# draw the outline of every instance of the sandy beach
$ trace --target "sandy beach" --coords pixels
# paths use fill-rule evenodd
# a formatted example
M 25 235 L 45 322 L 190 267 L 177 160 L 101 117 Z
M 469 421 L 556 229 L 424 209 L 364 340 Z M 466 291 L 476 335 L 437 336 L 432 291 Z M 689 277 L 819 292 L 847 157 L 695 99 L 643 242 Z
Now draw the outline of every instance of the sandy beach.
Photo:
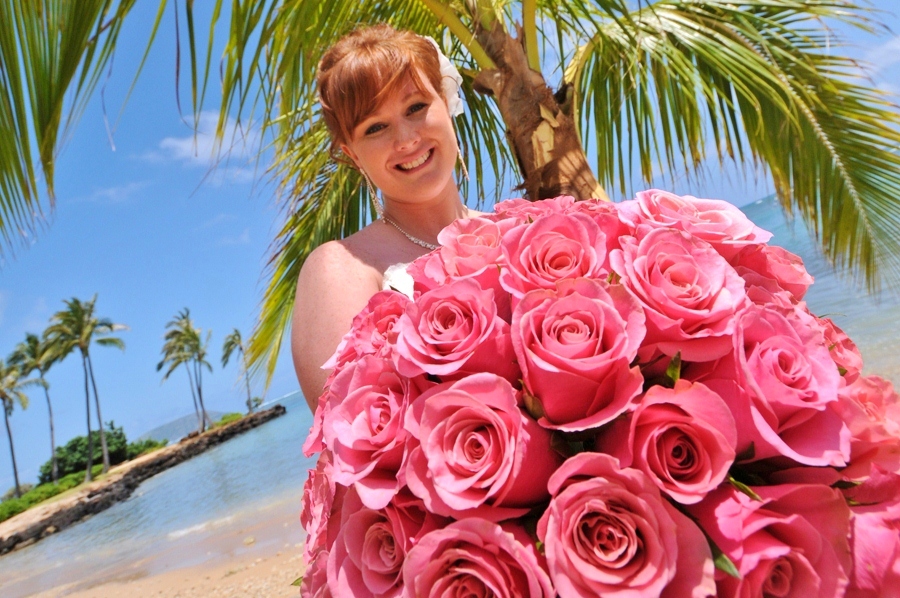
M 298 501 L 291 500 L 275 504 L 250 517 L 243 517 L 174 539 L 152 557 L 115 571 L 105 571 L 88 578 L 65 584 L 33 595 L 42 598 L 62 596 L 77 598 L 188 598 L 214 596 L 276 598 L 297 596 L 298 588 L 290 585 L 302 572 L 301 558 L 304 535 L 299 523 Z

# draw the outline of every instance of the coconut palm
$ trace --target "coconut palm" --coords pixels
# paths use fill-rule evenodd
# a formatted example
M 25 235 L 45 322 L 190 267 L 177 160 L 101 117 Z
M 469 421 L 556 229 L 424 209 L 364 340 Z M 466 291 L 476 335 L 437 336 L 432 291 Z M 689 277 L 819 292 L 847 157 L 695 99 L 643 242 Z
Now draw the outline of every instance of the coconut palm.
M 163 358 L 157 365 L 157 371 L 167 368 L 163 376 L 163 382 L 182 364 L 185 368 L 188 375 L 195 412 L 198 418 L 199 431 L 203 432 L 210 423 L 209 417 L 205 409 L 202 393 L 202 371 L 204 367 L 211 372 L 212 368 L 206 358 L 207 350 L 212 331 L 208 331 L 204 342 L 201 329 L 195 327 L 190 317 L 190 310 L 185 308 L 166 324 L 166 330 L 162 352 Z
M 89 385 L 93 392 L 103 459 L 103 474 L 109 470 L 109 457 L 100 404 L 90 353 L 91 344 L 114 347 L 124 350 L 124 342 L 111 334 L 127 329 L 126 325 L 114 323 L 108 318 L 98 318 L 95 313 L 96 294 L 88 302 L 74 297 L 64 301 L 66 309 L 56 312 L 51 318 L 51 323 L 45 334 L 54 354 L 61 360 L 77 348 L 80 352 L 84 371 L 88 443 L 86 481 L 90 481 L 92 477 L 91 471 L 93 452 L 90 418 L 90 394 Z
M 253 412 L 254 403 L 251 394 L 249 375 L 246 359 L 246 353 L 241 334 L 236 327 L 230 334 L 225 337 L 223 345 L 222 367 L 226 367 L 232 354 L 236 351 L 238 352 L 240 361 L 241 375 L 244 379 L 246 385 L 247 395 L 247 399 L 246 403 L 249 413 Z
M 18 367 L 7 363 L 0 359 L 0 399 L 4 413 L 6 429 L 8 437 L 15 484 L 15 497 L 20 497 L 21 493 L 13 441 L 9 419 L 12 414 L 15 404 L 18 403 L 22 409 L 26 409 L 29 403 L 28 398 L 23 391 L 24 387 L 40 383 L 36 380 L 24 380 Z
M 50 435 L 52 470 L 52 480 L 55 484 L 58 480 L 58 469 L 55 445 L 54 423 L 52 406 L 49 394 L 49 385 L 44 376 L 59 357 L 53 353 L 51 344 L 47 340 L 46 335 L 42 338 L 32 333 L 27 333 L 25 340 L 18 345 L 8 359 L 8 363 L 17 366 L 20 370 L 23 377 L 29 376 L 32 372 L 37 371 L 40 384 L 44 389 L 45 398 L 47 403 Z
M 284 330 L 289 326 L 296 278 L 305 258 L 319 243 L 353 233 L 370 219 L 371 200 L 356 170 L 329 160 L 328 139 L 316 102 L 315 71 L 320 54 L 345 32 L 361 23 L 386 22 L 435 37 L 452 60 L 462 67 L 467 113 L 457 121 L 461 144 L 480 197 L 484 180 L 500 179 L 512 168 L 531 200 L 566 192 L 579 197 L 625 195 L 634 170 L 648 183 L 662 169 L 688 175 L 701 173 L 708 157 L 761 167 L 771 178 L 783 207 L 802 216 L 836 265 L 860 269 L 873 288 L 882 279 L 900 282 L 900 115 L 886 95 L 871 88 L 853 60 L 840 54 L 840 43 L 827 27 L 830 19 L 872 31 L 876 26 L 866 7 L 853 0 L 664 0 L 634 2 L 625 0 L 238 0 L 232 3 L 227 44 L 196 40 L 194 2 L 184 3 L 190 61 L 190 87 L 195 121 L 203 107 L 211 71 L 222 78 L 219 135 L 231 118 L 243 123 L 256 117 L 275 140 L 274 174 L 282 182 L 285 221 L 275 238 L 260 318 L 247 347 L 248 361 L 272 375 Z M 0 164 L 0 203 L 17 214 L 31 214 L 26 199 L 36 197 L 27 137 L 38 138 L 44 177 L 52 187 L 52 158 L 60 119 L 32 116 L 22 105 L 26 80 L 31 97 L 52 96 L 53 115 L 62 115 L 62 92 L 72 79 L 60 80 L 37 50 L 20 64 L 17 49 L 44 47 L 82 14 L 57 8 L 58 19 L 49 19 L 29 2 L 24 9 L 0 8 L 0 41 L 10 83 L 0 93 L 0 124 L 9 122 L 10 135 L 0 130 L 1 155 L 18 157 Z M 97 31 L 96 44 L 69 42 L 65 59 L 96 78 L 110 54 L 92 49 L 114 46 L 118 27 L 133 3 L 124 0 L 104 12 L 93 0 L 82 17 Z M 212 33 L 221 16 L 222 0 L 214 3 Z M 70 7 L 66 0 L 49 0 L 39 6 Z M 76 96 L 83 101 L 92 88 L 79 85 Z M 213 46 L 226 48 L 221 58 L 212 56 Z

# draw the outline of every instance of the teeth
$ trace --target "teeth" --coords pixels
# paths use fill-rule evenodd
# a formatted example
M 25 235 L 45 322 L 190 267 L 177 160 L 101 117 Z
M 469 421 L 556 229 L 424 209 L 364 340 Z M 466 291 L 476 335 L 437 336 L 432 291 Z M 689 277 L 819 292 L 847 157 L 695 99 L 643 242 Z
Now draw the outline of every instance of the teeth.
M 416 160 L 398 165 L 400 169 L 405 170 L 410 170 L 419 166 L 425 162 L 432 154 L 432 150 L 430 150 L 424 154 Z

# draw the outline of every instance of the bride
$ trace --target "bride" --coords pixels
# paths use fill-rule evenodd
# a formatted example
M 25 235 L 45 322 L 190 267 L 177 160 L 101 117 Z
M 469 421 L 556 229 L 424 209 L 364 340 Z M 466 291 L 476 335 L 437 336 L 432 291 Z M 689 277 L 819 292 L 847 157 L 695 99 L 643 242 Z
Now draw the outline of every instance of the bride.
M 476 214 L 464 206 L 453 175 L 456 162 L 461 159 L 451 118 L 462 111 L 458 94 L 459 76 L 432 40 L 382 24 L 353 31 L 337 42 L 321 59 L 317 79 L 323 116 L 332 138 L 332 152 L 336 160 L 348 161 L 364 175 L 372 197 L 379 188 L 383 199 L 379 218 L 350 237 L 321 245 L 310 254 L 299 275 L 292 327 L 292 352 L 296 372 L 307 403 L 313 410 L 329 373 L 320 366 L 331 356 L 357 313 L 364 307 L 371 296 L 383 289 L 385 272 L 391 265 L 407 263 L 437 247 L 437 234 L 454 220 Z

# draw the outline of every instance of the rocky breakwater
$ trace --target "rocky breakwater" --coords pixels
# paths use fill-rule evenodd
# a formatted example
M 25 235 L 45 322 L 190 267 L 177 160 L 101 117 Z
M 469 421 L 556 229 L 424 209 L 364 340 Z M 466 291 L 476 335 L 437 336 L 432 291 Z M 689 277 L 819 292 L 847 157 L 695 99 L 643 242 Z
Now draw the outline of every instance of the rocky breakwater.
M 21 548 L 63 529 L 128 498 L 141 482 L 157 474 L 197 455 L 227 440 L 286 413 L 285 406 L 277 405 L 215 429 L 183 439 L 178 443 L 111 468 L 109 474 L 102 479 L 77 487 L 57 500 L 53 499 L 0 523 L 0 556 L 16 548 Z

